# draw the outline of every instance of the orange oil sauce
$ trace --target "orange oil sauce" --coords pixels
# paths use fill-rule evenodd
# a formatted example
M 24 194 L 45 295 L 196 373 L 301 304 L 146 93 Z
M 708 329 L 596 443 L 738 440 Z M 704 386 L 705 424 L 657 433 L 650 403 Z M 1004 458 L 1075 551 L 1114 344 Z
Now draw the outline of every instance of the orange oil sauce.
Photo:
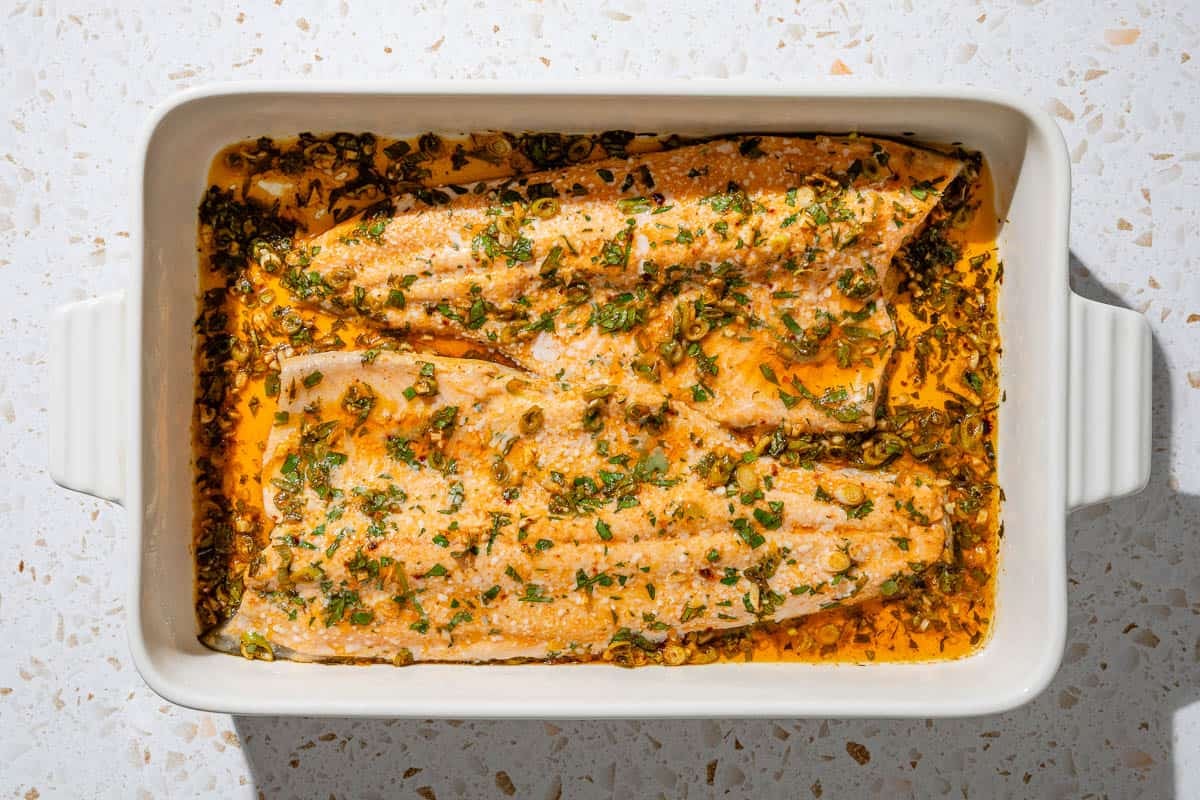
M 877 600 L 846 608 L 835 608 L 784 623 L 758 625 L 745 633 L 735 659 L 851 662 L 932 660 L 965 656 L 981 645 L 986 638 L 994 610 L 993 580 L 1000 526 L 997 492 L 982 507 L 984 535 L 961 553 L 962 565 L 986 576 L 966 590 L 942 594 L 935 608 L 922 610 L 920 598 Z M 267 375 L 251 373 L 239 379 L 224 397 L 230 425 L 221 452 L 208 452 L 197 440 L 197 454 L 218 464 L 222 494 L 240 516 L 251 521 L 254 540 L 262 547 L 269 541 L 271 524 L 263 511 L 262 461 L 273 422 L 274 398 L 267 395 Z M 244 154 L 254 143 L 234 143 L 214 157 L 208 177 L 209 185 L 232 191 L 237 199 L 252 198 L 299 225 L 298 235 L 316 235 L 335 224 L 323 198 L 355 177 L 353 168 L 337 173 L 310 169 L 298 174 L 264 172 L 248 177 Z M 976 211 L 951 235 L 963 252 L 955 268 L 964 274 L 974 270 L 971 259 L 986 255 L 989 272 L 985 285 L 991 290 L 990 314 L 994 317 L 997 218 L 991 176 L 984 163 L 970 192 Z M 251 291 L 228 294 L 223 304 L 229 331 L 246 336 L 280 307 L 290 307 L 290 296 L 277 277 L 249 260 L 243 275 Z M 469 184 L 509 175 L 526 165 L 509 161 L 495 164 L 476 159 L 456 167 L 448 154 L 426 162 L 425 185 Z M 887 385 L 888 403 L 906 402 L 918 405 L 940 405 L 948 396 L 931 381 L 916 385 L 912 349 L 895 352 Z M 373 340 L 379 332 L 361 322 L 303 309 L 313 339 L 336 335 L 348 350 Z M 473 347 L 455 340 L 413 335 L 404 341 L 415 350 L 459 357 Z M 210 267 L 210 244 L 202 233 L 200 240 L 200 292 L 227 287 L 229 276 Z M 902 289 L 895 301 L 894 317 L 901 334 L 911 340 L 930 326 L 909 312 Z M 225 566 L 234 574 L 254 556 L 245 545 L 232 551 Z M 628 144 L 631 154 L 660 148 L 655 139 L 639 138 Z M 384 197 L 369 192 L 346 203 L 347 208 L 364 208 Z M 387 165 L 382 151 L 394 140 L 379 139 L 374 160 L 380 170 Z M 302 189 L 315 180 L 322 185 L 318 196 L 302 197 Z M 984 394 L 995 397 L 996 386 L 988 385 Z M 956 364 L 940 364 L 938 369 L 958 369 Z M 890 469 L 903 469 L 905 457 Z M 598 147 L 593 158 L 605 157 Z

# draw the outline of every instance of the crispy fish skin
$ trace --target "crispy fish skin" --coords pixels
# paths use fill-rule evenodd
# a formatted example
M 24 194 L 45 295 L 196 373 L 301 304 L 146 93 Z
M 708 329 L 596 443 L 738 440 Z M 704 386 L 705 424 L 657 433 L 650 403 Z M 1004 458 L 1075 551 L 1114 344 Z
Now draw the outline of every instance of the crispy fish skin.
M 282 363 L 280 417 L 264 452 L 264 506 L 275 524 L 271 544 L 248 576 L 239 613 L 210 640 L 236 643 L 243 634 L 256 633 L 293 658 L 475 661 L 597 655 L 616 642 L 661 642 L 666 636 L 809 614 L 830 603 L 853 604 L 879 595 L 883 585 L 939 558 L 945 541 L 942 488 L 931 476 L 827 468 L 784 468 L 770 458 L 744 459 L 737 440 L 708 418 L 641 385 L 619 388 L 539 379 L 491 362 L 393 353 L 337 352 L 289 358 Z
M 917 230 L 963 164 L 955 158 L 885 140 L 764 136 L 714 141 L 620 160 L 592 163 L 490 184 L 483 193 L 446 194 L 448 204 L 430 207 L 409 196 L 396 199 L 391 214 L 352 220 L 302 243 L 290 253 L 284 283 L 297 299 L 334 313 L 361 316 L 383 327 L 468 339 L 484 345 L 539 374 L 625 383 L 632 377 L 659 385 L 729 427 L 748 428 L 786 423 L 810 432 L 870 429 L 895 333 L 881 291 L 894 251 Z

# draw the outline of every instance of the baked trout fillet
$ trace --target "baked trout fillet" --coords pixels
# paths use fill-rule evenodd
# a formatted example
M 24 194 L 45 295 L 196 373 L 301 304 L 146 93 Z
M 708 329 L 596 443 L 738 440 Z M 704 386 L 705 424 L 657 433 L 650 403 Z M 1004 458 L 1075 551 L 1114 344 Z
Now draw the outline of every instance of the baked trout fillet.
M 426 195 L 434 206 L 409 195 L 392 200 L 391 209 L 347 222 L 293 246 L 284 259 L 264 246 L 254 252 L 263 265 L 282 272 L 282 282 L 296 300 L 342 315 L 358 315 L 381 327 L 474 341 L 542 376 L 601 380 L 621 385 L 635 379 L 699 408 L 723 425 L 736 428 L 773 427 L 786 422 L 796 431 L 847 431 L 869 429 L 895 334 L 882 289 L 893 254 L 921 225 L 963 163 L 938 153 L 871 138 L 798 138 L 762 136 L 727 139 L 478 185 L 473 191 L 454 186 Z
M 941 554 L 946 540 L 944 483 L 917 469 L 901 475 L 822 466 L 784 467 L 775 459 L 789 444 L 782 436 L 748 452 L 726 429 L 650 384 L 608 385 L 537 378 L 492 362 L 365 351 L 298 356 L 283 361 L 279 406 L 263 460 L 264 507 L 274 525 L 270 543 L 248 569 L 242 602 L 235 617 L 205 638 L 215 648 L 312 660 L 473 661 L 583 657 L 626 646 L 653 648 L 687 633 L 789 618 L 894 593 Z

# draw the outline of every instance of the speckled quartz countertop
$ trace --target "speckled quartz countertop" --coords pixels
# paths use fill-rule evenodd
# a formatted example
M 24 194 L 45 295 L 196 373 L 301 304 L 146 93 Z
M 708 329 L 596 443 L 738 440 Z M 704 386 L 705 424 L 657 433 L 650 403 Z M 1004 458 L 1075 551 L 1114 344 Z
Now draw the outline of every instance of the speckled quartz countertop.
M 853 2 L 665 4 L 639 0 L 422 3 L 311 2 L 109 3 L 121 9 L 92 11 L 83 4 L 11 0 L 0 33 L 0 364 L 0 529 L 4 544 L 0 573 L 0 797 L 40 797 L 698 797 L 1200 797 L 1200 262 L 1200 4 L 1184 2 L 910 2 Z M 47 318 L 53 306 L 122 286 L 134 265 L 128 190 L 137 155 L 132 144 L 150 109 L 178 89 L 232 79 L 305 78 L 690 78 L 971 83 L 1026 94 L 1053 114 L 1067 137 L 1073 163 L 1072 278 L 1078 292 L 1144 312 L 1156 336 L 1153 476 L 1146 493 L 1074 514 L 1069 525 L 1070 631 L 1062 670 L 1047 692 L 1020 710 L 990 718 L 948 721 L 453 722 L 251 719 L 199 713 L 172 706 L 147 690 L 130 663 L 124 632 L 127 561 L 125 511 L 54 487 L 45 473 Z

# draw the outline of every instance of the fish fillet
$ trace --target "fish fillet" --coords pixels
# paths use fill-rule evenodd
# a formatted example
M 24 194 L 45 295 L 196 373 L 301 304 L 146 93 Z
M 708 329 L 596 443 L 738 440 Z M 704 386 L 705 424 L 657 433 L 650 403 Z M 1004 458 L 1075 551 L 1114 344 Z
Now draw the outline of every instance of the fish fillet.
M 278 414 L 264 454 L 264 507 L 274 523 L 270 544 L 250 569 L 237 615 L 207 640 L 219 647 L 259 635 L 292 658 L 479 661 L 595 655 L 618 643 L 659 643 L 670 635 L 782 619 L 870 599 L 938 558 L 945 542 L 943 484 L 918 470 L 900 475 L 815 465 L 810 469 L 783 466 L 769 455 L 772 444 L 757 458 L 722 427 L 651 385 L 610 386 L 543 379 L 487 361 L 365 351 L 298 356 L 283 361 Z
M 743 137 L 568 168 L 436 194 L 447 202 L 431 206 L 409 195 L 395 199 L 389 212 L 351 220 L 293 247 L 282 280 L 297 301 L 417 334 L 448 335 L 477 342 L 542 375 L 624 384 L 633 379 L 657 386 L 731 428 L 788 425 L 800 431 L 849 431 L 870 428 L 895 333 L 881 290 L 894 252 L 922 223 L 963 163 L 947 156 L 885 140 L 854 138 Z

